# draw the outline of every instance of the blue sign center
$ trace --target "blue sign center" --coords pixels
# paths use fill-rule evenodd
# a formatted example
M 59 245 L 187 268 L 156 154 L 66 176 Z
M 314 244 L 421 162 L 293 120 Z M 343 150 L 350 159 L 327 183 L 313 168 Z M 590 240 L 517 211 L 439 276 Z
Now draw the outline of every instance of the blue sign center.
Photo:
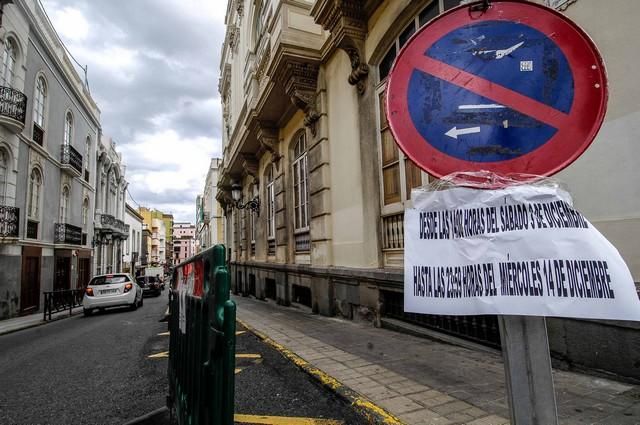
M 466 89 L 418 70 L 414 70 L 410 79 L 408 91 L 408 109 L 415 127 L 426 141 L 443 153 L 461 160 L 477 162 L 492 162 L 508 160 L 530 153 L 551 139 L 558 129 Z M 499 21 L 484 21 L 459 28 L 442 37 L 425 52 L 427 56 L 485 79 L 565 113 L 570 112 L 574 96 L 574 82 L 568 61 L 555 42 L 539 31 L 521 23 Z

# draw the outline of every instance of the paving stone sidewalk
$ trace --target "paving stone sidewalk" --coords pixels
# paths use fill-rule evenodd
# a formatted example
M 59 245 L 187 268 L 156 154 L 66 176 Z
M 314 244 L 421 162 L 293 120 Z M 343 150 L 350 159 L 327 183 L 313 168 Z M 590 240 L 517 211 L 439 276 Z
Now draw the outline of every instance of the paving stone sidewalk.
M 251 298 L 233 297 L 238 305 L 238 318 L 304 359 L 311 364 L 378 405 L 408 424 L 440 425 L 445 424 L 490 425 L 508 424 L 509 411 L 505 395 L 504 373 L 501 355 L 478 351 L 374 327 L 369 324 L 315 315 L 302 308 L 284 307 Z M 640 387 L 582 374 L 553 370 L 560 424 L 640 424 Z
M 72 314 L 67 310 L 62 311 L 52 314 L 52 318 L 50 322 L 43 319 L 43 313 L 39 312 L 25 316 L 15 317 L 10 319 L 0 320 L 0 335 L 2 335 L 37 326 L 43 325 L 58 320 L 74 316 L 78 314 L 82 313 L 82 306 L 73 308 Z

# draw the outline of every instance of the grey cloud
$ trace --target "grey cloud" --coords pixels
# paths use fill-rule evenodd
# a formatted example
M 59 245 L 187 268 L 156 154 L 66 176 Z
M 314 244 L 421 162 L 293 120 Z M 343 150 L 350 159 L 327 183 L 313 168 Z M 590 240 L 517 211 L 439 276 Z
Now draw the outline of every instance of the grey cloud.
M 147 133 L 153 131 L 153 119 L 159 115 L 170 113 L 180 115 L 181 119 L 174 122 L 177 132 L 186 137 L 191 137 L 199 133 L 210 136 L 219 135 L 220 130 L 219 117 L 213 108 L 208 111 L 212 116 L 205 117 L 206 111 L 199 111 L 193 116 L 186 116 L 189 121 L 187 125 L 182 124 L 187 113 L 176 108 L 180 99 L 187 98 L 196 105 L 218 97 L 217 84 L 219 72 L 219 50 L 224 34 L 224 27 L 201 19 L 195 19 L 180 8 L 165 1 L 154 0 L 116 1 L 57 0 L 54 5 L 74 7 L 80 9 L 91 25 L 90 36 L 84 44 L 86 48 L 100 50 L 114 44 L 137 52 L 140 66 L 136 72 L 127 76 L 128 82 L 114 77 L 115 70 L 89 63 L 89 80 L 92 92 L 96 98 L 104 100 L 102 119 L 104 130 L 122 143 L 127 143 L 136 131 Z
M 78 8 L 90 24 L 90 31 L 87 39 L 82 42 L 82 48 L 91 51 L 101 51 L 111 47 L 121 47 L 135 52 L 137 65 L 128 75 L 117 75 L 118 70 L 76 55 L 80 62 L 89 65 L 89 80 L 91 92 L 101 108 L 103 132 L 113 137 L 124 150 L 128 176 L 143 176 L 150 172 L 179 170 L 179 166 L 154 163 L 153 159 L 125 148 L 139 135 L 172 129 L 182 138 L 191 139 L 202 137 L 214 138 L 219 143 L 221 132 L 220 107 L 214 104 L 220 100 L 217 90 L 219 72 L 220 50 L 224 34 L 224 27 L 221 22 L 208 21 L 200 15 L 184 9 L 189 2 L 165 0 L 118 0 L 106 1 L 84 0 L 44 0 L 48 11 L 66 7 Z M 193 190 L 182 191 L 166 190 L 158 195 L 144 187 L 129 187 L 137 202 L 164 210 L 193 210 L 198 191 L 204 182 L 194 181 L 188 183 Z M 193 221 L 191 214 L 184 213 L 182 219 Z M 224 7 L 223 0 L 208 0 L 218 2 Z M 67 42 L 69 47 L 73 50 L 73 43 Z M 162 125 L 156 124 L 161 116 Z

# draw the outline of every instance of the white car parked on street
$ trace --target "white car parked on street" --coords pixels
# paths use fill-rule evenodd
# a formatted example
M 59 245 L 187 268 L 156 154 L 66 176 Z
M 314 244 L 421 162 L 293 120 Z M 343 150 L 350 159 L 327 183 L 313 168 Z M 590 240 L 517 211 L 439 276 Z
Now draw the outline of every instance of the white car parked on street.
M 86 316 L 91 315 L 94 309 L 102 309 L 110 307 L 128 306 L 133 310 L 143 305 L 143 290 L 128 273 L 115 273 L 111 274 L 99 275 L 92 278 L 85 290 L 83 301 L 83 311 Z

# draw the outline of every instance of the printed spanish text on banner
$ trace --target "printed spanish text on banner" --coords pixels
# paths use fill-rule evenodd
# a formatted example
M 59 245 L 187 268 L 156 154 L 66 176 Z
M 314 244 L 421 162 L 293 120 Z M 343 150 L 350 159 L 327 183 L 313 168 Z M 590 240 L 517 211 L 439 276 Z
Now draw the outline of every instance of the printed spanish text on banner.
M 581 213 L 574 209 L 569 193 L 558 186 L 532 185 L 516 185 L 504 189 L 482 190 L 460 187 L 437 191 L 413 191 L 414 207 L 405 211 L 405 311 L 429 314 L 462 315 L 504 314 L 623 320 L 640 320 L 640 303 L 631 274 L 617 250 Z

